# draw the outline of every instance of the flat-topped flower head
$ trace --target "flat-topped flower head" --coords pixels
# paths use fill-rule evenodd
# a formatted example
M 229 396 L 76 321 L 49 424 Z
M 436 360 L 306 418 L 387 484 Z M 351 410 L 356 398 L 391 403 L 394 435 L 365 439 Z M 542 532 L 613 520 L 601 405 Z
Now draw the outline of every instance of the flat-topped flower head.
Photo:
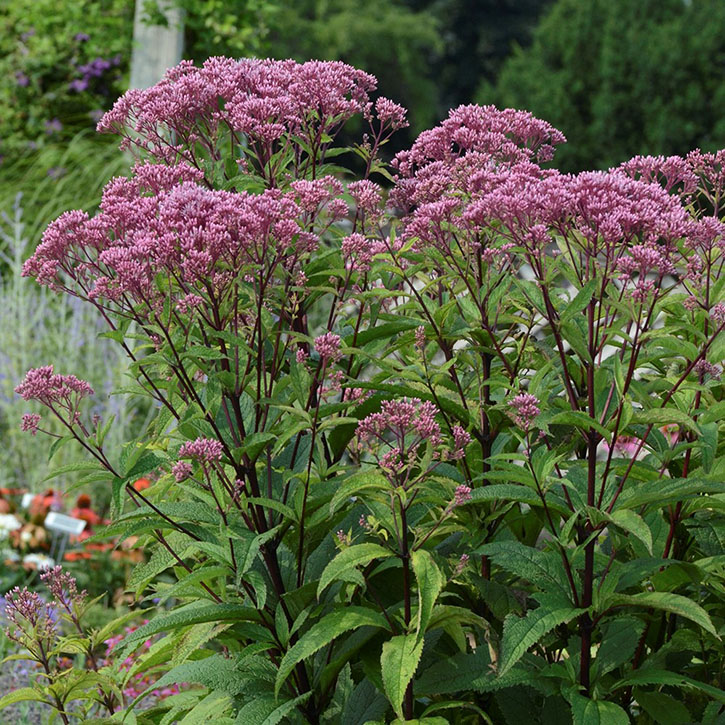
M 661 185 L 668 192 L 673 192 L 685 197 L 691 196 L 697 188 L 698 178 L 687 160 L 679 156 L 665 157 L 661 155 L 655 156 L 640 156 L 634 157 L 628 161 L 621 164 L 619 168 L 632 178 Z
M 123 148 L 135 145 L 169 163 L 185 152 L 183 146 L 170 144 L 164 130 L 175 131 L 177 140 L 182 141 L 205 132 L 215 138 L 221 126 L 225 126 L 237 134 L 245 134 L 255 143 L 272 144 L 285 134 L 297 134 L 313 140 L 320 133 L 334 134 L 345 121 L 357 114 L 369 115 L 372 104 L 369 95 L 377 86 L 375 77 L 338 61 L 309 61 L 301 64 L 291 60 L 232 59 L 212 56 L 199 68 L 188 60 L 169 70 L 160 82 L 148 89 L 127 91 L 98 122 L 98 131 L 118 133 L 124 136 Z M 400 127 L 404 122 L 399 107 L 381 102 L 377 116 L 387 124 Z
M 432 201 L 450 192 L 468 190 L 470 179 L 482 172 L 489 172 L 499 168 L 510 168 L 517 164 L 549 160 L 553 155 L 553 147 L 566 141 L 563 134 L 548 123 L 536 118 L 529 112 L 512 109 L 499 110 L 493 106 L 464 105 L 451 110 L 448 118 L 435 128 L 421 133 L 410 149 L 399 153 L 392 162 L 398 173 L 395 188 L 391 194 L 391 202 L 395 207 L 405 210 L 424 201 Z
M 55 288 L 64 288 L 73 281 L 90 299 L 137 302 L 147 307 L 159 302 L 158 275 L 179 279 L 185 288 L 173 304 L 184 314 L 201 305 L 202 299 L 193 288 L 205 290 L 209 280 L 219 289 L 233 284 L 237 278 L 258 278 L 260 269 L 272 266 L 288 256 L 297 258 L 316 250 L 317 236 L 299 226 L 302 212 L 292 194 L 273 189 L 257 194 L 212 190 L 198 183 L 198 174 L 182 163 L 173 167 L 145 164 L 135 166 L 135 176 L 115 178 L 105 188 L 99 214 L 91 220 L 82 212 L 65 213 L 48 227 L 41 243 L 23 267 L 23 276 L 33 276 L 42 284 Z
M 68 404 L 72 401 L 76 402 L 81 398 L 93 395 L 93 390 L 87 382 L 79 379 L 75 376 L 54 374 L 52 365 L 29 370 L 22 383 L 15 388 L 15 392 L 21 396 L 25 401 L 35 400 L 46 405 L 57 403 Z
M 190 458 L 198 461 L 202 463 L 213 463 L 221 460 L 223 453 L 223 447 L 221 442 L 217 440 L 200 437 L 193 441 L 188 441 L 182 445 L 179 451 L 179 458 Z
M 434 420 L 439 411 L 433 403 L 414 398 L 381 402 L 381 412 L 369 415 L 358 424 L 357 435 L 361 441 L 368 441 L 378 438 L 384 440 L 383 436 L 387 433 L 393 433 L 401 442 L 408 435 L 413 434 L 421 441 L 428 441 L 433 445 L 437 445 L 442 441 L 439 424 Z

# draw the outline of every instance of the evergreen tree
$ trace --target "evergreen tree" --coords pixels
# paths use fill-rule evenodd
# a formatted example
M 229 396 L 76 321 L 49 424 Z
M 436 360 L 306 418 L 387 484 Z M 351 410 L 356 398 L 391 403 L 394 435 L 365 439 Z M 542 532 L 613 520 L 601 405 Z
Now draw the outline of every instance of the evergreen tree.
M 495 86 L 484 84 L 478 93 L 478 102 L 524 108 L 554 124 L 564 132 L 571 143 L 557 151 L 558 165 L 568 170 L 615 165 L 636 154 L 681 154 L 696 146 L 711 150 L 725 145 L 725 35 L 725 4 L 719 0 L 558 0 L 538 26 L 530 49 L 517 49 L 503 67 Z

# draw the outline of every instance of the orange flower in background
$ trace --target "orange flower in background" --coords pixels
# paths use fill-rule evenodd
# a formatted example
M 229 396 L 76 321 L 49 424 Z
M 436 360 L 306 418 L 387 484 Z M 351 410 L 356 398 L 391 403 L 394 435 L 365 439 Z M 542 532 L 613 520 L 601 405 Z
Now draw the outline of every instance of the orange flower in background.
M 86 494 L 81 494 L 76 501 L 76 507 L 71 510 L 70 515 L 72 517 L 86 521 L 89 527 L 95 526 L 102 523 L 102 519 L 96 512 L 91 509 L 91 498 Z
M 0 514 L 3 514 L 10 513 L 12 509 L 11 508 L 10 503 L 6 500 L 4 498 L 0 497 Z
M 62 501 L 61 495 L 52 489 L 47 489 L 45 493 L 36 495 L 33 499 L 28 509 L 29 513 L 32 518 L 44 519 L 47 514 L 54 505 L 60 505 Z
M 114 544 L 111 542 L 96 542 L 92 543 L 85 544 L 85 551 L 97 551 L 101 552 L 108 551 L 114 548 Z
M 139 478 L 134 482 L 133 487 L 136 491 L 143 491 L 151 486 L 151 481 L 146 478 Z
M 71 551 L 65 553 L 64 558 L 65 561 L 73 562 L 81 560 L 90 559 L 91 557 L 91 553 L 87 551 Z

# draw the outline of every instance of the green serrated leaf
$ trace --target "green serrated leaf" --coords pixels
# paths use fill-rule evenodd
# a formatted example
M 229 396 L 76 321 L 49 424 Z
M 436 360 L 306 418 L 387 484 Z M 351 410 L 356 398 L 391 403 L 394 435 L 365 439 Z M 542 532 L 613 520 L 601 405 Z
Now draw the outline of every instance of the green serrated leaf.
M 689 725 L 694 722 L 692 716 L 683 703 L 668 694 L 660 692 L 647 692 L 637 689 L 634 696 L 637 702 L 658 725 Z
M 618 705 L 614 703 L 598 700 L 592 700 L 577 694 L 573 694 L 571 702 L 571 708 L 573 720 L 573 725 L 630 725 L 630 719 L 624 710 Z
M 355 688 L 346 702 L 341 715 L 340 722 L 346 725 L 363 725 L 368 721 L 382 717 L 388 708 L 387 700 L 368 679 L 363 679 Z
M 666 592 L 643 592 L 631 595 L 613 593 L 606 601 L 606 607 L 619 606 L 633 606 L 658 609 L 676 614 L 692 621 L 715 636 L 719 638 L 716 630 L 707 612 L 697 603 L 683 596 Z
M 635 412 L 632 419 L 633 423 L 650 424 L 656 425 L 660 427 L 667 424 L 676 423 L 686 427 L 699 435 L 699 430 L 697 425 L 688 414 L 676 408 L 670 406 L 663 408 L 656 408 Z
M 279 693 L 282 685 L 298 663 L 310 656 L 342 634 L 364 626 L 371 626 L 386 629 L 387 624 L 382 614 L 359 606 L 350 606 L 327 615 L 313 626 L 300 639 L 285 655 L 280 663 L 275 685 L 275 694 Z
M 176 563 L 176 558 L 166 548 L 159 546 L 154 551 L 148 562 L 140 564 L 133 568 L 128 583 L 128 587 L 136 592 L 137 596 L 153 578 L 164 571 L 169 567 Z
M 342 503 L 353 496 L 358 496 L 365 491 L 378 490 L 386 490 L 390 488 L 390 485 L 383 475 L 377 471 L 362 471 L 354 474 L 341 483 L 334 495 L 330 503 L 330 515 L 334 514 L 339 508 Z
M 385 693 L 398 717 L 403 718 L 402 705 L 406 690 L 414 675 L 419 663 L 425 640 L 413 634 L 395 636 L 383 645 L 381 659 L 381 673 Z
M 0 710 L 19 702 L 30 701 L 51 703 L 46 701 L 41 693 L 33 688 L 29 687 L 25 687 L 12 691 L 0 698 Z
M 505 675 L 535 643 L 554 628 L 571 620 L 581 615 L 583 610 L 571 607 L 567 608 L 551 609 L 547 606 L 542 606 L 534 610 L 529 611 L 525 617 L 521 618 L 514 615 L 507 616 L 504 622 L 502 637 L 501 650 L 498 663 L 498 671 L 499 677 Z
M 432 557 L 427 551 L 420 549 L 411 553 L 411 561 L 418 587 L 418 598 L 419 602 L 417 620 L 416 633 L 418 637 L 422 637 L 425 633 L 438 597 L 444 585 L 444 579 L 438 567 Z
M 593 278 L 586 283 L 578 292 L 574 298 L 567 304 L 563 314 L 561 316 L 561 323 L 564 324 L 572 320 L 575 316 L 583 311 L 589 304 L 596 290 L 601 284 L 600 280 Z
M 652 534 L 649 527 L 641 516 L 629 509 L 619 509 L 612 514 L 611 519 L 612 523 L 626 532 L 631 534 L 642 542 L 650 555 L 653 553 L 653 545 Z
M 631 686 L 656 685 L 664 685 L 676 687 L 690 687 L 701 691 L 720 702 L 725 704 L 725 691 L 708 684 L 674 672 L 649 668 L 644 668 L 635 671 L 624 679 L 618 681 L 611 687 L 612 691 Z
M 304 703 L 312 693 L 308 692 L 292 700 L 287 701 L 280 704 L 277 698 L 270 695 L 253 700 L 244 705 L 238 712 L 236 721 L 238 725 L 277 725 L 299 705 Z
M 318 599 L 328 585 L 358 566 L 363 566 L 376 559 L 385 559 L 393 556 L 391 551 L 375 543 L 364 543 L 351 546 L 344 549 L 326 566 L 322 574 L 317 590 Z
M 232 699 L 227 693 L 216 691 L 212 691 L 189 711 L 179 723 L 179 725 L 201 725 L 213 722 L 217 725 L 234 725 L 234 720 L 228 716 L 232 708 Z
M 642 620 L 632 617 L 621 615 L 609 621 L 603 630 L 602 641 L 595 658 L 594 665 L 597 676 L 601 676 L 630 661 L 635 651 L 645 625 Z
M 119 655 L 131 651 L 148 638 L 161 632 L 166 632 L 183 627 L 206 622 L 242 622 L 246 621 L 255 622 L 260 621 L 260 613 L 255 609 L 236 604 L 214 603 L 199 601 L 178 608 L 171 612 L 159 615 L 149 622 L 130 633 L 119 646 Z

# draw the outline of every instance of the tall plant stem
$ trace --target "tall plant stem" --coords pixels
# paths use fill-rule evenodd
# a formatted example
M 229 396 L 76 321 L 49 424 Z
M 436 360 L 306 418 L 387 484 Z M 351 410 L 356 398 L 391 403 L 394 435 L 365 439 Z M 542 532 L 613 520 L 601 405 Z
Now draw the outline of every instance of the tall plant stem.
M 402 502 L 399 498 L 400 504 L 401 516 L 400 535 L 400 552 L 403 568 L 404 619 L 406 627 L 409 625 L 411 617 L 410 554 L 407 538 L 407 526 L 406 509 Z M 403 703 L 403 708 L 405 719 L 409 720 L 413 718 L 413 706 L 414 704 L 412 682 L 407 685 Z
M 585 694 L 589 697 L 590 689 L 591 645 L 593 624 L 590 613 L 587 611 L 579 617 L 579 625 L 581 640 L 580 682 Z M 589 347 L 591 358 L 587 366 L 587 383 L 589 416 L 596 421 L 594 367 L 594 317 L 595 311 L 594 304 L 590 303 L 588 311 L 588 319 Z M 581 607 L 587 610 L 591 607 L 593 598 L 594 568 L 594 557 L 595 539 L 591 538 L 585 547 L 585 557 L 581 601 Z M 587 488 L 587 505 L 594 508 L 596 491 L 596 459 L 598 439 L 598 433 L 591 428 L 588 435 L 587 459 L 588 465 Z M 583 528 L 583 538 L 588 538 L 591 533 L 591 525 L 588 521 Z

